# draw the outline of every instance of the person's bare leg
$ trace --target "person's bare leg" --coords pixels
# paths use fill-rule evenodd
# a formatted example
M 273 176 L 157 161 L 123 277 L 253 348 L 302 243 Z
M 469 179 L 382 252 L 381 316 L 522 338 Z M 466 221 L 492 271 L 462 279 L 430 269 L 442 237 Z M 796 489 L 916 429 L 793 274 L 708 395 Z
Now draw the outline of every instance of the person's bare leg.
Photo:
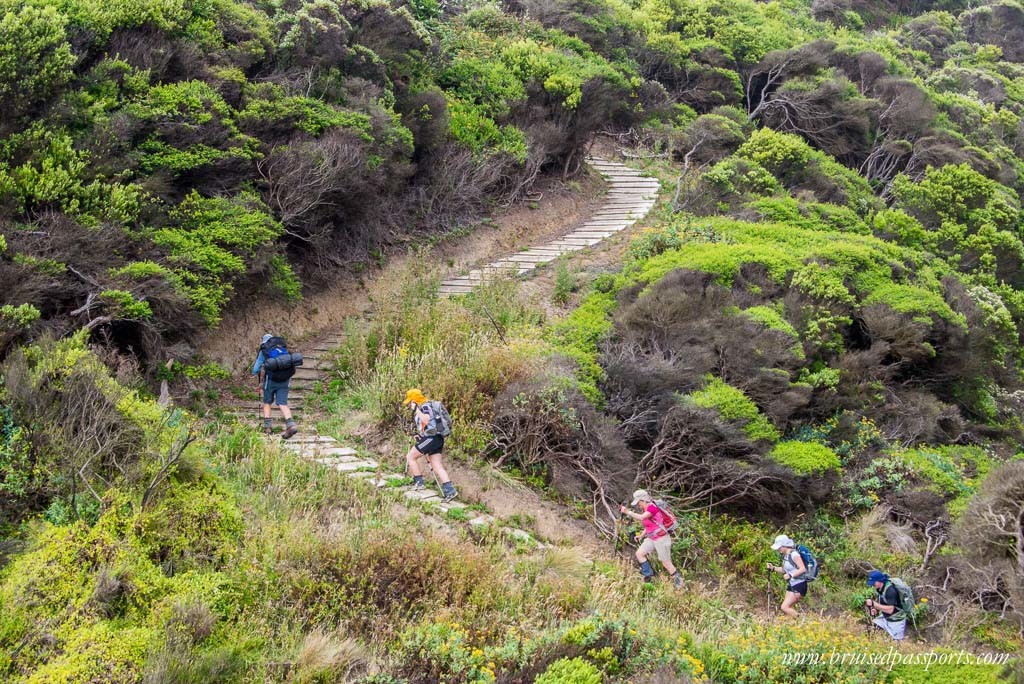
M 676 575 L 676 568 L 671 560 L 662 560 L 661 562 L 667 572 L 668 570 L 669 575 Z
M 441 453 L 437 454 L 432 454 L 427 457 L 431 467 L 441 483 L 451 482 L 447 472 L 441 462 Z
M 268 403 L 262 403 L 262 414 L 264 419 L 271 419 L 272 405 Z
M 406 457 L 410 475 L 414 477 L 418 477 L 422 476 L 422 470 L 419 464 L 418 460 L 423 454 L 414 446 L 409 449 Z
M 278 409 L 279 409 L 283 417 L 286 421 L 290 421 L 292 418 L 292 413 L 290 409 L 287 405 L 278 405 Z M 269 418 L 269 410 L 267 414 Z
M 798 617 L 799 613 L 795 610 L 794 606 L 800 601 L 801 595 L 796 592 L 787 591 L 783 602 L 781 606 L 781 611 L 785 614 L 791 617 Z

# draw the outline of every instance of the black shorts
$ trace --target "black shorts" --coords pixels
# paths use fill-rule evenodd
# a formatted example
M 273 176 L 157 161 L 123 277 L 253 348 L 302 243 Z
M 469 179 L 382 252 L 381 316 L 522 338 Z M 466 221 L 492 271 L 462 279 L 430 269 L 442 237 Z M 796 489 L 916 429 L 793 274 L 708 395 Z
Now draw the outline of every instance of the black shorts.
M 427 455 L 439 454 L 443 451 L 444 443 L 444 438 L 438 435 L 421 438 L 414 447 L 422 454 Z
M 805 580 L 788 586 L 787 591 L 797 593 L 802 597 L 804 597 L 807 595 L 808 587 L 808 582 Z

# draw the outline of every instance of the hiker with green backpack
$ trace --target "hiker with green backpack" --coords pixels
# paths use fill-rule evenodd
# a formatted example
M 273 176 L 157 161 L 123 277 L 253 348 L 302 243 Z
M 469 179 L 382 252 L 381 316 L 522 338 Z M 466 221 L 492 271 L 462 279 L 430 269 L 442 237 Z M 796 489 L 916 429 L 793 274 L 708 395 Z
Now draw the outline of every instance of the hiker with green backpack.
M 645 530 L 637 535 L 637 540 L 644 539 L 635 553 L 645 583 L 653 582 L 654 570 L 648 558 L 653 553 L 657 553 L 658 558 L 672 579 L 674 587 L 682 587 L 682 576 L 671 561 L 672 532 L 677 528 L 677 521 L 664 501 L 655 501 L 647 491 L 642 489 L 634 492 L 631 506 L 638 508 L 639 512 L 630 511 L 625 505 L 620 505 L 620 512 L 641 523 Z
M 426 487 L 422 471 L 418 461 L 420 457 L 426 456 L 435 475 L 439 479 L 443 501 L 448 503 L 458 497 L 458 493 L 451 481 L 441 461 L 445 438 L 451 434 L 452 420 L 444 405 L 439 401 L 430 400 L 417 388 L 407 390 L 403 405 L 412 408 L 412 431 L 417 441 L 409 450 L 406 457 L 409 470 L 413 477 L 413 490 L 421 490 Z
M 915 602 L 911 588 L 901 578 L 892 578 L 878 570 L 872 570 L 867 576 L 867 584 L 875 590 L 876 594 L 875 598 L 866 600 L 865 605 L 873 619 L 872 623 L 886 632 L 894 640 L 901 640 L 905 638 L 906 625 L 908 617 L 913 617 Z
M 767 564 L 768 570 L 782 574 L 783 578 L 787 582 L 787 586 L 784 598 L 780 608 L 785 615 L 792 617 L 798 617 L 799 613 L 794 606 L 807 594 L 808 582 L 816 580 L 818 572 L 818 563 L 814 556 L 807 547 L 798 544 L 785 534 L 780 534 L 775 539 L 771 548 L 779 553 L 782 559 L 782 565 Z

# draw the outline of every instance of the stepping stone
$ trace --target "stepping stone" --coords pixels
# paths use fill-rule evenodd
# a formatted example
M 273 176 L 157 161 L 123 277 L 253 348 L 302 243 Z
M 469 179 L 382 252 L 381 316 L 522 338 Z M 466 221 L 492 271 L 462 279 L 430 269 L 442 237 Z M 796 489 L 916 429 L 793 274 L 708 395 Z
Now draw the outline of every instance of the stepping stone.
M 334 442 L 336 441 L 332 436 L 308 435 L 299 434 L 290 439 L 287 443 L 292 444 L 311 444 L 316 443 L 321 444 Z
M 546 263 L 555 259 L 557 255 L 544 255 L 525 253 L 521 253 L 509 258 L 510 260 L 525 264 L 533 264 Z
M 517 528 L 506 528 L 504 531 L 512 538 L 517 541 L 527 542 L 536 541 L 534 537 L 527 531 Z
M 322 453 L 327 456 L 355 456 L 359 453 L 354 449 L 347 447 L 334 447 L 328 448 Z
M 575 233 L 581 231 L 585 232 L 606 233 L 613 233 L 625 229 L 628 225 L 632 225 L 624 222 L 618 222 L 599 225 L 586 224 L 571 232 Z
M 329 467 L 340 472 L 352 472 L 365 469 L 375 469 L 379 467 L 379 465 L 376 461 L 366 460 L 361 461 L 357 460 L 352 462 L 338 463 Z
M 619 231 L 601 231 L 597 232 L 593 231 L 576 231 L 566 236 L 569 239 L 587 239 L 594 238 L 602 240 L 612 236 Z
M 437 491 L 432 489 L 425 489 L 421 490 L 409 490 L 404 492 L 405 498 L 422 502 L 435 501 L 440 501 L 441 497 Z
M 388 478 L 378 478 L 374 472 L 354 472 L 348 474 L 347 477 L 355 479 L 361 479 L 366 481 L 379 489 L 387 487 L 389 484 Z
M 361 461 L 357 457 L 351 456 L 342 456 L 344 457 L 328 458 L 321 458 L 313 459 L 314 462 L 330 467 L 343 463 L 351 463 Z
M 468 505 L 457 501 L 447 502 L 440 502 L 437 506 L 442 512 L 446 513 L 451 510 L 456 509 L 463 509 L 468 508 Z
M 561 255 L 564 251 L 556 248 L 550 248 L 546 246 L 539 246 L 522 253 L 525 255 L 535 255 L 556 257 Z
M 608 225 L 631 225 L 639 220 L 636 218 L 602 218 L 598 219 L 591 219 L 582 225 L 585 227 L 590 226 L 598 227 Z
M 566 237 L 561 239 L 560 244 L 567 244 L 583 246 L 592 246 L 601 242 L 601 238 L 578 238 Z
M 465 294 L 471 292 L 474 288 L 470 286 L 460 285 L 454 285 L 442 284 L 439 290 L 439 294 Z
M 474 527 L 478 527 L 491 524 L 497 520 L 494 517 L 488 514 L 483 514 L 469 521 L 469 525 Z

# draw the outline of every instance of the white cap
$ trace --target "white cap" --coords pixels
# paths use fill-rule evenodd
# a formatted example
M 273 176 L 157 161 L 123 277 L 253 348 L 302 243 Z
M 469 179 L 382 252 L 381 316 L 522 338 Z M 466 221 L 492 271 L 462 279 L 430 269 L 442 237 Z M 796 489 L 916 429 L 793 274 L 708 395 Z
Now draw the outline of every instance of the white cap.
M 632 506 L 636 506 L 639 501 L 643 500 L 648 501 L 652 500 L 650 496 L 646 490 L 641 489 L 634 491 L 633 496 Z
M 778 551 L 782 547 L 786 547 L 795 548 L 796 544 L 791 538 L 784 534 L 781 534 L 776 537 L 771 547 L 773 550 Z

